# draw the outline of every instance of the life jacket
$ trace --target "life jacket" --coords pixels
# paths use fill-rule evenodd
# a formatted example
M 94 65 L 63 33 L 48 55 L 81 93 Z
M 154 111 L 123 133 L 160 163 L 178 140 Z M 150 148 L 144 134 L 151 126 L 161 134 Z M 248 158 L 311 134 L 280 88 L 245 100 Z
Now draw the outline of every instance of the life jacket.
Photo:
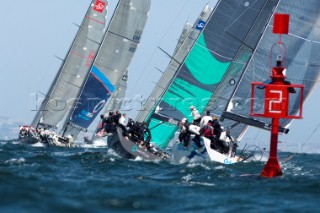
M 205 125 L 203 128 L 203 136 L 209 138 L 213 137 L 214 135 L 214 129 L 213 127 L 209 125 Z

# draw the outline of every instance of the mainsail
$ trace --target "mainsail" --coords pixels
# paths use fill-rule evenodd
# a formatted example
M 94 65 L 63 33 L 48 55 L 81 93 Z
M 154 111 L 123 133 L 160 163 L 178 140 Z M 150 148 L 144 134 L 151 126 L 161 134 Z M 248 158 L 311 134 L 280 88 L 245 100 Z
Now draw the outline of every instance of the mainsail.
M 203 113 L 210 100 L 210 99 L 228 71 L 237 72 L 243 71 L 245 65 L 249 60 L 258 42 L 262 32 L 269 20 L 278 1 L 274 0 L 250 0 L 241 0 L 237 1 L 229 0 L 224 0 L 218 2 L 212 14 L 203 31 L 198 38 L 195 44 L 177 73 L 174 78 L 171 84 L 167 89 L 155 112 L 151 115 L 151 119 L 149 127 L 152 131 L 152 140 L 156 142 L 161 148 L 165 148 L 176 130 L 178 122 L 185 116 L 190 122 L 192 118 L 189 108 L 192 105 L 196 107 L 200 113 Z M 240 64 L 240 68 L 231 68 L 237 64 Z
M 104 0 L 94 0 L 90 5 L 88 10 L 81 25 L 64 61 L 51 86 L 46 97 L 32 123 L 32 126 L 37 126 L 40 124 L 46 126 L 56 126 L 61 121 L 68 111 L 69 107 L 73 106 L 74 102 L 89 71 L 95 56 L 99 48 L 106 30 L 105 21 L 108 2 Z
M 78 100 L 70 116 L 66 121 L 64 132 L 64 135 L 71 134 L 76 137 L 80 130 L 85 131 L 90 125 L 109 100 L 111 95 L 115 92 L 121 80 L 127 77 L 127 68 L 138 46 L 146 23 L 151 2 L 150 0 L 120 0 L 115 11 L 100 49 L 97 56 L 94 61 L 93 65 L 84 85 Z
M 127 86 L 128 80 L 128 69 L 123 76 L 118 84 L 117 89 L 116 87 L 114 94 L 113 92 L 112 96 L 107 103 L 107 104 L 104 110 L 104 114 L 110 111 L 119 110 L 120 110 L 124 101 L 126 93 Z
M 318 0 L 301 1 L 297 0 L 281 0 L 276 12 L 290 14 L 290 26 L 289 35 L 282 36 L 282 42 L 286 45 L 287 49 L 285 61 L 286 73 L 287 80 L 294 84 L 305 84 L 304 95 L 304 100 L 308 97 L 319 80 L 320 74 L 320 65 L 319 61 L 320 55 L 320 30 L 318 26 L 320 25 L 320 5 Z M 232 113 L 247 116 L 250 114 L 250 104 L 251 82 L 257 82 L 269 79 L 271 67 L 275 65 L 270 63 L 270 50 L 273 44 L 278 41 L 278 36 L 272 33 L 272 26 L 269 25 L 245 73 L 241 78 L 241 81 L 230 102 L 224 98 L 223 92 L 229 90 L 231 84 L 225 84 L 218 94 L 216 92 L 215 105 L 220 111 L 229 104 L 228 111 Z M 289 114 L 293 115 L 297 113 L 299 102 L 299 95 L 290 97 L 290 105 Z M 241 136 L 245 126 L 241 124 L 232 129 L 232 134 L 236 137 Z M 279 121 L 282 126 L 288 126 L 292 120 L 288 119 L 284 119 Z M 232 126 L 236 122 L 225 119 L 224 126 Z M 272 57 L 274 63 L 278 53 L 273 52 Z M 260 119 L 268 123 L 271 121 L 267 119 Z M 260 102 L 263 98 L 261 91 Z M 231 76 L 226 82 L 230 81 L 232 78 Z M 257 95 L 255 98 L 260 99 Z
M 140 111 L 135 121 L 143 122 L 144 121 L 148 122 L 150 116 L 155 110 L 155 108 L 158 103 L 175 75 L 176 75 L 177 71 L 190 51 L 191 47 L 193 46 L 200 34 L 202 30 L 212 11 L 212 9 L 210 6 L 206 5 L 204 9 L 195 23 L 190 30 L 190 26 L 187 22 L 182 32 L 172 58 L 168 66 L 153 90 L 150 95 L 148 99 Z

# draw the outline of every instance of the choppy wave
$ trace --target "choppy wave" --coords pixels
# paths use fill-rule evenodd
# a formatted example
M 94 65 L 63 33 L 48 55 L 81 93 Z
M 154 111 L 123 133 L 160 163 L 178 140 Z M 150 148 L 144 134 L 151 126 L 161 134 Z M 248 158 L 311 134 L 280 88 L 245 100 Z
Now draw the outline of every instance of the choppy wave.
M 0 181 L 1 187 L 0 212 L 115 212 L 119 211 L 156 212 L 221 212 L 269 212 L 273 211 L 288 212 L 317 212 L 320 189 L 320 156 L 315 154 L 305 154 L 279 153 L 279 158 L 284 159 L 290 156 L 294 156 L 287 160 L 280 162 L 284 175 L 274 179 L 266 179 L 259 176 L 266 161 L 241 162 L 230 166 L 212 162 L 187 162 L 177 165 L 167 162 L 150 162 L 122 159 L 114 152 L 105 147 L 83 146 L 72 148 L 31 146 L 12 141 L 0 143 Z

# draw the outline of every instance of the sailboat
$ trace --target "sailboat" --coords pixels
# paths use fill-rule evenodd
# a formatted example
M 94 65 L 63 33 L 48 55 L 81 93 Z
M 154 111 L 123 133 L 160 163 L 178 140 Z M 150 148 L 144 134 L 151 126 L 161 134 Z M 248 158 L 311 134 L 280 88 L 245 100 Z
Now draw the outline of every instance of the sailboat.
M 39 131 L 43 131 L 50 128 L 55 129 L 68 112 L 69 108 L 73 106 L 89 71 L 90 70 L 94 59 L 99 49 L 105 33 L 106 31 L 106 25 L 105 23 L 107 11 L 108 1 L 102 0 L 93 0 L 90 4 L 85 16 L 74 40 L 59 70 L 48 91 L 44 101 L 43 101 L 28 130 L 29 133 L 22 135 L 20 134 L 19 138 L 28 142 L 34 142 L 41 141 L 41 135 Z M 66 146 L 70 146 L 70 142 L 68 138 L 56 137 L 56 134 L 45 135 L 47 136 L 55 136 L 50 138 L 50 142 L 56 142 L 56 145 Z M 29 134 L 32 129 L 33 134 Z
M 173 55 L 169 64 L 161 78 L 152 92 L 149 98 L 136 119 L 137 122 L 141 122 L 147 119 L 149 113 L 154 109 L 155 105 L 158 101 L 158 99 L 163 93 L 180 66 L 184 59 L 188 54 L 191 48 L 203 29 L 204 25 L 208 19 L 213 9 L 207 5 L 202 12 L 194 25 L 192 26 L 188 23 L 186 23 L 181 34 L 176 47 Z M 121 128 L 117 128 L 117 133 L 112 136 L 113 137 L 108 137 L 108 147 L 114 150 L 122 156 L 129 158 L 136 158 L 136 157 L 147 160 L 157 160 L 170 159 L 167 153 L 163 152 L 156 146 L 152 147 L 151 151 L 141 147 L 131 140 L 128 140 L 128 138 L 123 137 L 123 132 Z
M 121 80 L 116 90 L 108 102 L 107 105 L 104 110 L 104 114 L 107 114 L 107 112 L 114 111 L 121 108 L 123 102 L 125 97 L 125 92 L 127 87 L 128 75 L 128 70 L 127 72 Z M 178 51 L 189 34 L 192 28 L 191 24 L 187 22 L 184 27 L 180 37 L 178 41 L 178 43 L 174 51 L 173 55 L 176 55 L 177 51 Z M 100 140 L 102 139 L 102 135 L 101 130 L 99 134 L 99 130 L 101 129 L 102 124 L 100 121 L 99 124 L 94 132 L 98 132 L 98 134 L 94 134 L 91 139 L 92 140 L 86 139 L 85 139 L 87 143 L 92 143 L 96 140 Z M 175 64 L 172 64 L 173 68 L 171 68 L 173 71 L 174 67 L 179 67 Z M 188 52 L 187 48 L 191 48 L 185 44 L 185 48 Z M 158 84 L 161 88 L 161 84 L 158 83 L 157 86 Z
M 90 65 L 87 60 L 82 60 L 87 67 L 87 73 L 82 75 L 74 75 L 70 77 L 69 82 L 62 78 L 53 83 L 53 90 L 58 87 L 61 96 L 69 92 L 69 88 L 64 85 L 64 87 L 59 87 L 56 85 L 69 83 L 78 89 L 73 94 L 67 108 L 60 112 L 58 117 L 52 112 L 52 119 L 55 119 L 55 123 L 49 123 L 43 118 L 49 113 L 43 110 L 34 120 L 35 126 L 42 125 L 48 127 L 53 127 L 58 124 L 63 124 L 59 134 L 55 134 L 50 141 L 54 145 L 63 146 L 70 143 L 62 143 L 73 141 L 81 131 L 86 132 L 89 126 L 108 101 L 109 98 L 118 86 L 118 90 L 122 86 L 121 81 L 127 77 L 127 68 L 138 46 L 148 16 L 148 12 L 151 4 L 150 0 L 120 0 L 116 8 L 107 30 L 106 31 L 105 27 L 100 42 L 95 42 L 97 46 L 97 54 L 90 55 Z M 80 78 L 83 80 L 76 85 L 70 83 L 70 81 Z M 51 103 L 51 99 L 42 104 L 45 110 L 50 107 L 47 103 Z M 100 5 L 99 11 L 104 11 L 100 7 L 107 4 L 101 4 L 100 0 L 95 3 Z M 70 75 L 65 71 L 60 71 L 60 75 Z M 96 23 L 102 23 L 102 21 L 98 21 L 92 18 Z M 88 25 L 88 29 L 92 29 L 92 25 Z M 77 43 L 80 47 L 83 43 Z
M 319 65 L 318 61 L 319 55 L 316 50 L 320 48 L 320 32 L 317 28 L 320 22 L 320 5 L 318 1 L 314 0 L 308 1 L 308 4 L 301 5 L 300 1 L 281 0 L 276 12 L 290 14 L 290 31 L 289 35 L 282 38 L 283 42 L 287 47 L 286 59 L 285 64 L 287 68 L 286 77 L 291 83 L 305 84 L 304 95 L 304 101 L 310 96 L 319 78 Z M 265 59 L 270 56 L 270 48 L 277 39 L 271 30 L 272 26 L 269 25 L 257 49 L 253 58 L 248 65 L 246 71 L 242 75 L 235 91 L 229 93 L 227 102 L 222 100 L 221 91 L 227 89 L 222 87 L 216 94 L 215 101 L 216 105 L 221 105 L 226 106 L 224 111 L 220 111 L 225 119 L 224 122 L 228 127 L 237 123 L 241 124 L 233 129 L 233 136 L 242 138 L 243 133 L 243 125 L 248 125 L 264 129 L 269 129 L 269 125 L 264 125 L 269 121 L 265 119 L 261 119 L 262 122 L 257 122 L 251 118 L 247 119 L 249 112 L 248 94 L 251 90 L 248 84 L 253 81 L 264 81 L 269 78 L 270 72 L 270 60 Z M 299 103 L 297 96 L 291 99 L 289 114 L 296 115 Z M 292 120 L 290 119 L 279 120 L 282 127 L 280 131 L 287 134 Z M 273 60 L 277 57 L 277 53 L 272 53 L 271 57 Z M 230 76 L 228 76 L 226 81 L 230 80 Z M 228 87 L 226 84 L 224 87 Z
M 257 51 L 264 52 L 257 58 L 265 63 L 262 69 L 271 66 L 266 64 L 269 60 L 268 48 L 258 45 L 264 41 L 268 42 L 273 41 L 268 24 L 280 1 L 233 1 L 223 0 L 218 2 L 210 17 L 208 23 L 204 22 L 204 31 L 199 37 L 186 58 L 169 80 L 160 87 L 158 95 L 155 99 L 151 96 L 137 120 L 149 122 L 152 138 L 158 147 L 165 149 L 173 137 L 181 118 L 186 117 L 191 121 L 191 116 L 188 110 L 190 105 L 196 105 L 201 113 L 208 109 L 221 116 L 221 121 L 224 117 L 223 125 L 232 132 L 237 141 L 241 139 L 249 125 L 269 130 L 270 124 L 249 117 L 248 105 L 242 116 L 229 113 L 238 110 L 241 105 L 239 99 L 250 93 L 249 84 L 244 78 L 251 65 L 255 62 Z M 296 44 L 300 49 L 307 41 L 307 46 L 313 50 L 318 43 L 313 40 L 317 32 L 314 28 L 318 20 L 317 10 L 313 10 L 308 6 L 302 8 L 303 12 L 296 12 L 299 2 L 289 2 L 282 0 L 278 12 L 287 12 L 289 8 L 294 16 L 298 17 L 305 13 L 313 20 L 304 33 L 312 34 L 311 38 L 304 36 L 294 36 Z M 173 157 L 180 161 L 181 157 L 187 156 L 192 158 L 199 155 L 202 160 L 207 159 L 227 164 L 237 162 L 240 158 L 231 159 L 227 156 L 220 155 L 208 146 L 208 142 L 204 138 L 205 150 L 196 150 L 192 144 L 186 149 L 180 144 L 176 144 Z M 132 146 L 131 156 L 137 156 L 136 151 L 144 151 Z M 303 62 L 307 63 L 314 60 L 308 55 Z M 120 141 L 125 150 L 131 152 L 125 146 L 127 140 Z M 288 132 L 287 125 L 279 129 L 284 133 Z M 261 75 L 258 81 L 262 78 L 267 79 L 268 71 L 265 76 Z M 318 73 L 314 72 L 311 76 L 318 78 Z M 247 75 L 254 81 L 252 73 Z M 299 84 L 304 79 L 307 75 L 301 77 Z M 236 13 L 232 13 L 228 10 L 235 9 Z M 236 96 L 240 90 L 243 95 Z M 315 0 L 313 8 L 317 8 Z M 219 23 L 220 27 L 214 25 Z M 313 90 L 309 88 L 308 93 Z M 211 72 L 215 69 L 219 71 Z M 201 104 L 196 103 L 201 100 Z M 220 20 L 215 22 L 211 20 Z M 210 81 L 214 81 L 213 85 Z
M 166 90 L 168 86 L 176 74 L 179 68 L 183 62 L 190 51 L 192 47 L 202 31 L 206 22 L 208 19 L 213 9 L 213 8 L 208 5 L 207 4 L 193 26 L 188 23 L 186 23 L 182 33 L 179 39 L 179 41 L 174 51 L 173 56 L 169 64 L 164 73 L 159 80 L 150 95 L 145 104 L 144 104 L 135 120 L 139 122 L 143 122 L 148 120 L 151 113 L 155 111 L 155 108 L 159 102 L 162 96 Z
M 189 106 L 195 106 L 202 115 L 211 98 L 218 86 L 222 82 L 224 75 L 228 72 L 241 72 L 247 62 L 250 58 L 278 2 L 276 1 L 238 1 L 222 0 L 217 3 L 208 20 L 204 24 L 204 30 L 198 37 L 191 50 L 173 77 L 161 96 L 162 98 L 151 113 L 147 117 L 151 131 L 152 139 L 161 149 L 165 149 L 173 138 L 175 133 L 178 129 L 178 125 L 181 119 L 185 117 L 191 124 L 192 118 Z M 186 152 L 194 151 L 191 144 L 187 149 L 180 144 L 178 148 L 172 151 L 179 150 L 178 154 L 183 153 L 182 156 L 186 156 Z M 176 153 L 173 153 L 173 160 L 177 157 Z M 237 67 L 237 69 L 232 70 L 232 67 Z M 205 149 L 200 151 L 201 154 Z
M 116 8 L 97 56 L 93 63 L 92 68 L 85 81 L 78 96 L 78 100 L 68 114 L 62 132 L 62 136 L 71 135 L 76 138 L 81 131 L 86 132 L 88 128 L 99 114 L 102 109 L 113 110 L 115 106 L 120 108 L 122 102 L 114 102 L 125 95 L 126 82 L 128 78 L 128 73 L 127 69 L 138 47 L 147 20 L 151 2 L 150 0 L 120 0 Z
M 270 57 L 270 50 L 277 38 L 272 32 L 270 23 L 264 32 L 258 45 L 253 52 L 250 60 L 242 66 L 235 64 L 231 65 L 218 86 L 205 110 L 210 110 L 221 116 L 222 123 L 232 134 L 236 141 L 241 141 L 246 131 L 248 126 L 252 126 L 270 131 L 270 125 L 268 120 L 264 119 L 255 119 L 250 117 L 250 104 L 251 82 L 256 81 L 263 81 L 269 78 L 271 66 L 275 65 L 270 63 L 270 58 L 274 61 L 277 56 L 276 52 L 272 52 Z M 289 35 L 284 37 L 282 42 L 286 44 L 288 50 L 286 54 L 286 65 L 287 69 L 286 76 L 291 83 L 305 84 L 304 100 L 310 95 L 319 77 L 319 64 L 316 58 L 320 56 L 314 51 L 319 48 L 319 42 L 320 38 L 318 29 L 313 26 L 319 25 L 319 8 L 320 6 L 318 1 L 309 1 L 308 4 L 302 5 L 300 1 L 296 1 L 280 0 L 275 12 L 280 13 L 289 13 L 291 18 L 290 31 Z M 291 98 L 289 114 L 295 115 L 299 107 L 299 94 Z M 289 127 L 292 119 L 285 119 L 280 122 L 282 126 L 279 131 L 285 134 L 289 133 Z M 214 160 L 214 155 L 211 154 L 212 149 L 207 147 L 207 153 L 204 153 L 202 160 L 207 159 Z M 261 93 L 260 101 L 264 98 Z M 225 163 L 233 163 L 227 160 Z M 236 70 L 245 70 L 239 72 Z

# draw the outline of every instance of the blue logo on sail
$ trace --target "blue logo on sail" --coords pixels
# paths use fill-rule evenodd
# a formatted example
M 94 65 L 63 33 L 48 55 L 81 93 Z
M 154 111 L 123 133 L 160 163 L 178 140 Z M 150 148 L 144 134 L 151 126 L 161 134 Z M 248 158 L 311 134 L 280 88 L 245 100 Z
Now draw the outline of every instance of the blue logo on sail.
M 132 146 L 131 151 L 133 152 L 137 152 L 138 150 L 138 146 Z
M 196 29 L 202 31 L 203 30 L 206 23 L 205 21 L 199 20 L 198 25 L 197 23 Z

